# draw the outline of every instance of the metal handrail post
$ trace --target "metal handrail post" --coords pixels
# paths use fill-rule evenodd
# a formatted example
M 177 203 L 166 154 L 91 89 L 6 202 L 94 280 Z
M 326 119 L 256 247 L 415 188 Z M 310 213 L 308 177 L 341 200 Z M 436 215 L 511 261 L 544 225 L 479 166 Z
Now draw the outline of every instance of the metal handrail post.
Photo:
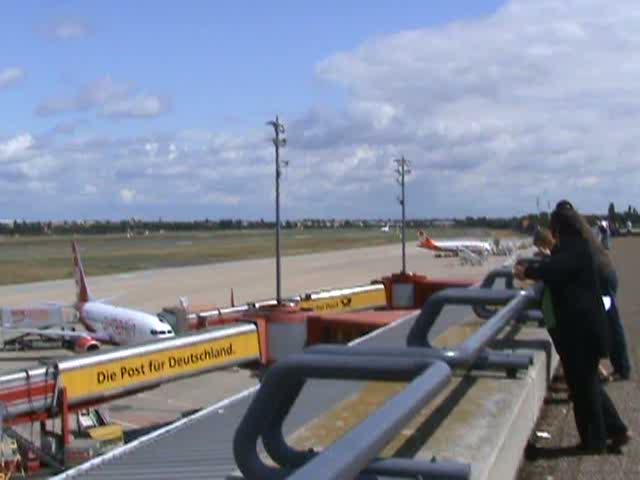
M 288 478 L 292 480 L 304 480 L 321 478 L 328 480 L 338 480 L 355 478 L 371 461 L 399 432 L 408 421 L 413 417 L 444 388 L 451 376 L 451 371 L 447 365 L 437 361 L 400 392 L 358 426 L 322 452 L 321 456 L 314 458 Z
M 309 378 L 392 381 L 410 381 L 424 372 L 425 369 L 435 364 L 441 365 L 436 371 L 447 370 L 449 379 L 451 370 L 446 364 L 423 358 L 354 357 L 347 360 L 344 356 L 330 355 L 298 354 L 289 357 L 273 366 L 267 373 L 260 388 L 252 401 L 235 433 L 233 447 L 237 465 L 247 478 L 258 478 L 266 480 L 279 480 L 286 474 L 283 470 L 263 463 L 257 452 L 258 439 L 262 438 L 267 454 L 272 455 L 273 440 L 277 441 L 281 440 L 282 423 L 296 398 L 305 379 Z M 370 432 L 371 441 L 375 440 L 376 432 Z M 290 465 L 291 461 L 283 460 L 280 465 Z
M 431 346 L 428 339 L 428 335 L 442 310 L 447 305 L 505 305 L 519 294 L 518 290 L 504 289 L 455 288 L 449 288 L 438 292 L 430 296 L 423 306 L 420 313 L 416 319 L 407 337 L 407 346 Z

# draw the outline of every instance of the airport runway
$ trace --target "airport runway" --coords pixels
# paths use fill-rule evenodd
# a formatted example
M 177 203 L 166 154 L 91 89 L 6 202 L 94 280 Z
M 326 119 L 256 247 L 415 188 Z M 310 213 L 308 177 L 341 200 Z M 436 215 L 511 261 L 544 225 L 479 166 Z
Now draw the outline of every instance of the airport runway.
M 259 259 L 186 267 L 162 269 L 87 278 L 91 291 L 95 298 L 109 298 L 110 302 L 155 313 L 166 305 L 176 304 L 179 296 L 186 296 L 193 304 L 212 303 L 222 306 L 228 305 L 230 288 L 234 288 L 236 303 L 275 298 L 275 259 Z M 283 257 L 282 266 L 282 292 L 284 296 L 297 294 L 313 289 L 348 286 L 366 283 L 373 279 L 401 269 L 401 244 L 394 245 Z M 5 286 L 0 287 L 0 305 L 25 306 L 47 301 L 71 303 L 74 299 L 73 279 Z M 407 245 L 407 270 L 432 276 L 463 277 L 480 278 L 487 267 L 460 267 L 456 258 L 435 259 L 431 252 Z M 490 261 L 500 263 L 505 257 L 491 257 Z M 71 269 L 71 255 L 68 262 Z
M 90 278 L 88 280 L 92 293 L 96 298 L 111 298 L 112 303 L 157 313 L 163 306 L 176 304 L 179 296 L 186 296 L 192 304 L 205 304 L 228 305 L 230 288 L 234 288 L 236 303 L 275 298 L 275 260 L 261 259 L 198 266 L 155 270 Z M 152 424 L 172 421 L 184 413 L 211 404 L 256 385 L 257 381 L 245 370 L 232 369 L 176 382 L 139 395 L 114 402 L 108 406 L 113 419 L 128 428 L 146 427 Z M 395 245 L 285 257 L 282 266 L 282 283 L 283 297 L 321 288 L 355 286 L 401 270 L 401 244 Z M 506 257 L 490 257 L 486 264 L 479 267 L 461 266 L 456 258 L 434 258 L 432 253 L 407 245 L 407 270 L 432 277 L 480 280 L 489 270 L 504 263 Z M 74 299 L 74 285 L 72 279 L 55 281 L 7 286 L 0 287 L 0 306 L 26 306 L 48 301 L 71 303 Z M 0 353 L 0 371 L 13 371 L 35 363 L 36 352 Z M 55 351 L 46 351 L 43 356 L 57 355 Z M 65 356 L 68 352 L 56 351 Z

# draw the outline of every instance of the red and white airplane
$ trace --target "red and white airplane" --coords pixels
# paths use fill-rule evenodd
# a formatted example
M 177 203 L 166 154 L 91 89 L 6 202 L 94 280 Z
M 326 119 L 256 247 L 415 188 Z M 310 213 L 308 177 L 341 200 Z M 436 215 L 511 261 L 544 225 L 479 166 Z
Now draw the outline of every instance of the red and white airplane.
M 92 299 L 81 262 L 76 243 L 72 241 L 72 246 L 74 269 L 74 278 L 76 286 L 76 301 L 73 306 L 78 314 L 78 318 L 88 332 L 47 329 L 20 329 L 25 333 L 30 333 L 52 338 L 62 338 L 72 342 L 74 350 L 80 352 L 93 351 L 99 349 L 101 343 L 106 343 L 120 345 L 129 345 L 167 338 L 174 337 L 175 333 L 169 324 L 161 320 L 156 316 L 140 311 L 116 306 Z
M 463 251 L 468 251 L 478 255 L 485 256 L 495 252 L 495 248 L 490 242 L 470 239 L 436 240 L 429 237 L 421 230 L 418 232 L 419 240 L 417 247 L 438 252 L 457 254 Z

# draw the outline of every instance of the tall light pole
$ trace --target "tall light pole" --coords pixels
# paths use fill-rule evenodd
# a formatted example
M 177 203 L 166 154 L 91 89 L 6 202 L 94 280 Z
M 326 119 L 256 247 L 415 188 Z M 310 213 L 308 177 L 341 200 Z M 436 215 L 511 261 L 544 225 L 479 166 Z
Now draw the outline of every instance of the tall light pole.
M 401 185 L 401 195 L 398 200 L 402 208 L 402 261 L 402 274 L 406 273 L 406 239 L 405 235 L 406 231 L 405 224 L 405 177 L 411 173 L 410 166 L 410 162 L 403 157 L 394 160 L 396 167 L 395 172 L 397 176 L 396 180 Z
M 281 304 L 281 278 L 280 245 L 280 217 L 279 186 L 282 167 L 288 165 L 287 161 L 280 162 L 279 149 L 286 146 L 287 140 L 280 136 L 285 134 L 285 126 L 279 122 L 278 116 L 276 116 L 275 121 L 270 121 L 265 124 L 273 127 L 275 135 L 272 141 L 275 148 L 275 161 L 276 195 L 276 291 L 276 295 L 277 305 Z

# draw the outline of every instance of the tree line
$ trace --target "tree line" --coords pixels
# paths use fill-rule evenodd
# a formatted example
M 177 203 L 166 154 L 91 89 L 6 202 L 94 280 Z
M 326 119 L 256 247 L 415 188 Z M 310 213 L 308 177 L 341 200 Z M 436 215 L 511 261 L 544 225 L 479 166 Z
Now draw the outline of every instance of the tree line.
M 17 220 L 0 222 L 0 235 L 51 235 L 94 234 L 98 235 L 111 234 L 140 235 L 162 232 L 214 231 L 253 229 L 275 229 L 275 222 L 262 219 L 257 220 L 231 219 L 176 221 L 159 219 L 155 220 L 147 220 L 130 218 L 116 221 L 111 220 L 55 221 L 35 221 Z M 485 216 L 454 219 L 408 219 L 406 223 L 408 229 L 424 229 L 437 227 L 502 229 L 529 234 L 538 226 L 549 226 L 549 216 L 547 212 L 508 217 L 489 217 Z M 385 225 L 400 226 L 397 219 L 308 219 L 282 221 L 281 228 L 286 229 L 367 228 L 378 228 Z M 606 215 L 586 215 L 587 219 L 594 224 L 597 220 L 607 219 L 612 228 L 624 228 L 629 220 L 634 224 L 640 223 L 640 215 L 635 207 L 630 206 L 623 212 L 617 212 L 612 202 Z

